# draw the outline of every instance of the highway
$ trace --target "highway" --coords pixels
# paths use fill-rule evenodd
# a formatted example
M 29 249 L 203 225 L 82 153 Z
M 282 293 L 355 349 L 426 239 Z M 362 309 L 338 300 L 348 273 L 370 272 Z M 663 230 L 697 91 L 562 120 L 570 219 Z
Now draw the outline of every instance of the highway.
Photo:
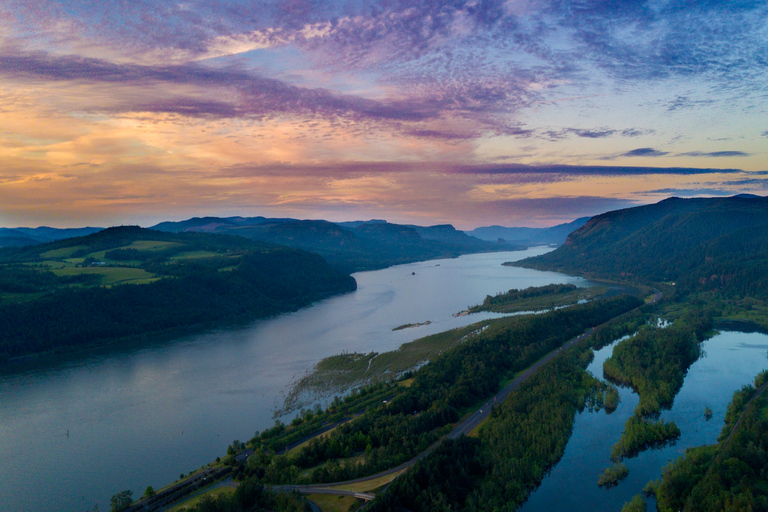
M 588 329 L 580 335 L 570 340 L 557 349 L 552 351 L 521 373 L 494 396 L 483 404 L 473 413 L 461 422 L 444 438 L 431 445 L 428 449 L 410 460 L 396 467 L 367 477 L 336 483 L 295 486 L 291 485 L 275 486 L 274 489 L 286 490 L 295 490 L 304 494 L 332 494 L 342 496 L 351 496 L 368 501 L 374 498 L 374 494 L 342 490 L 335 488 L 339 486 L 365 482 L 384 477 L 408 468 L 431 453 L 445 438 L 452 439 L 468 434 L 485 420 L 491 413 L 493 406 L 506 400 L 509 395 L 563 350 L 567 350 L 577 343 L 591 336 L 599 325 Z M 648 304 L 653 304 L 659 301 L 662 295 L 660 291 L 654 288 L 654 295 Z M 629 311 L 600 324 L 604 325 L 623 315 L 629 313 Z

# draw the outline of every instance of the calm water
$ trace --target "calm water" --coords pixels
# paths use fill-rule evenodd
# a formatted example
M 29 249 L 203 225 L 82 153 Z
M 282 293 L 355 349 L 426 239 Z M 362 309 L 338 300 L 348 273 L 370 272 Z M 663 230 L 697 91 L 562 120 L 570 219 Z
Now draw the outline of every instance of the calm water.
M 0 376 L 0 492 L 0 511 L 90 511 L 97 502 L 101 511 L 108 510 L 110 495 L 129 488 L 137 498 L 148 485 L 161 487 L 223 454 L 233 439 L 246 440 L 275 422 L 272 416 L 292 378 L 301 376 L 322 358 L 345 351 L 388 351 L 416 338 L 482 320 L 483 315 L 455 318 L 451 315 L 483 300 L 487 294 L 550 283 L 585 283 L 581 278 L 504 266 L 500 263 L 548 251 L 540 247 L 523 252 L 470 255 L 455 259 L 429 261 L 356 274 L 358 291 L 331 298 L 306 309 L 238 329 L 206 333 L 145 349 L 91 356 L 83 361 Z M 429 320 L 432 325 L 392 332 L 392 327 Z
M 563 458 L 544 479 L 541 485 L 521 508 L 522 512 L 566 510 L 579 512 L 606 511 L 620 511 L 624 503 L 640 492 L 648 481 L 659 478 L 664 465 L 682 455 L 686 448 L 715 443 L 723 425 L 726 408 L 736 390 L 746 384 L 750 384 L 758 373 L 768 367 L 768 336 L 755 333 L 723 332 L 702 343 L 706 355 L 692 365 L 671 409 L 662 413 L 662 419 L 674 421 L 683 433 L 675 445 L 644 452 L 634 458 L 624 460 L 630 472 L 628 477 L 617 486 L 606 490 L 597 486 L 598 475 L 610 464 L 610 449 L 622 433 L 624 424 L 638 403 L 638 396 L 628 388 L 619 388 L 622 402 L 613 414 L 583 412 L 576 417 L 572 436 L 567 445 Z M 596 376 L 602 378 L 602 364 L 611 354 L 613 345 L 595 352 L 596 356 L 588 369 Z M 713 417 L 707 422 L 703 413 L 706 406 L 713 410 Z M 655 510 L 655 503 L 649 501 L 649 510 Z

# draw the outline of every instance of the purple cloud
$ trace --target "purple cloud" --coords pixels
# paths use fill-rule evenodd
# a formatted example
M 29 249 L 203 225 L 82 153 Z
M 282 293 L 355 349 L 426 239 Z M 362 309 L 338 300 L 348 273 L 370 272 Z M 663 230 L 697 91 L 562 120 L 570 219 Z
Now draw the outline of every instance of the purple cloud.
M 661 151 L 651 148 L 645 147 L 647 148 L 638 148 L 627 152 L 622 154 L 621 156 L 637 157 L 638 156 L 653 156 L 651 157 L 659 156 L 663 156 L 669 154 L 668 152 Z
M 562 129 L 557 131 L 551 130 L 544 132 L 545 137 L 551 140 L 560 140 L 566 138 L 570 135 L 574 135 L 581 138 L 586 138 L 595 139 L 612 137 L 616 135 L 626 137 L 636 137 L 652 133 L 655 130 L 641 130 L 632 128 L 621 130 L 604 127 L 603 128 L 591 129 L 569 128 Z
M 746 152 L 738 151 L 722 151 L 708 152 L 695 151 L 691 152 L 681 153 L 675 156 L 683 156 L 706 157 L 744 157 L 751 156 L 751 154 Z
M 194 64 L 170 66 L 151 66 L 131 64 L 115 64 L 101 60 L 70 56 L 54 56 L 38 52 L 26 54 L 7 55 L 0 62 L 0 75 L 16 79 L 25 79 L 115 84 L 138 86 L 154 84 L 189 85 L 201 87 L 218 87 L 235 90 L 241 96 L 239 101 L 228 103 L 172 96 L 142 103 L 128 104 L 117 102 L 118 110 L 168 112 L 190 115 L 207 115 L 225 117 L 248 116 L 266 116 L 286 113 L 332 117 L 347 117 L 359 120 L 366 119 L 400 121 L 422 121 L 436 118 L 449 107 L 446 101 L 432 98 L 406 100 L 378 101 L 351 95 L 345 95 L 318 88 L 303 88 L 278 80 L 231 68 L 217 69 Z
M 488 164 L 486 165 L 477 165 L 455 166 L 451 168 L 451 172 L 463 174 L 507 174 L 511 175 L 534 174 L 553 174 L 575 176 L 603 176 L 626 175 L 626 176 L 663 174 L 668 175 L 700 175 L 716 173 L 739 173 L 744 171 L 736 169 L 681 168 L 677 167 L 639 167 L 617 166 L 580 166 L 558 165 L 533 165 L 511 164 Z

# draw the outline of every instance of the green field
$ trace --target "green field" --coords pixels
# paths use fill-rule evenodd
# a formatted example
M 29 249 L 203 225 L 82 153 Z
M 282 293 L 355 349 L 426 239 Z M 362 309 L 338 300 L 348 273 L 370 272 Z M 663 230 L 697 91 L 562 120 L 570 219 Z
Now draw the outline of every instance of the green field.
M 71 267 L 69 268 L 60 268 L 51 270 L 54 274 L 61 277 L 68 276 L 73 276 L 85 274 L 96 275 L 100 277 L 99 285 L 109 286 L 123 284 L 146 284 L 155 281 L 159 279 L 156 275 L 139 268 L 125 267 Z
M 70 257 L 75 253 L 79 251 L 87 248 L 87 246 L 81 246 L 77 246 L 63 247 L 63 248 L 51 250 L 41 253 L 39 257 L 43 259 L 64 259 Z

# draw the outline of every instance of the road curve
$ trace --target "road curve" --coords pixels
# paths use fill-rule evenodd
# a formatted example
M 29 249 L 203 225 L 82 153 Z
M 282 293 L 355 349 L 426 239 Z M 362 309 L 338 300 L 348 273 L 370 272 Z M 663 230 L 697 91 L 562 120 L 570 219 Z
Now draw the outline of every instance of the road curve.
M 352 491 L 343 491 L 333 488 L 338 486 L 364 482 L 384 477 L 408 468 L 427 456 L 446 438 L 455 439 L 470 432 L 489 416 L 494 405 L 503 402 L 508 396 L 541 368 L 561 352 L 570 348 L 575 344 L 591 336 L 596 328 L 630 312 L 627 311 L 595 327 L 590 328 L 580 335 L 570 340 L 557 349 L 550 352 L 524 371 L 509 383 L 492 398 L 487 401 L 468 417 L 461 422 L 444 438 L 437 441 L 426 450 L 408 461 L 398 466 L 382 472 L 362 478 L 329 484 L 319 484 L 299 486 L 286 485 L 273 487 L 277 489 L 296 490 L 304 494 L 320 493 L 353 496 L 360 494 Z M 659 289 L 654 288 L 654 295 L 648 304 L 653 304 L 659 301 L 662 295 Z

